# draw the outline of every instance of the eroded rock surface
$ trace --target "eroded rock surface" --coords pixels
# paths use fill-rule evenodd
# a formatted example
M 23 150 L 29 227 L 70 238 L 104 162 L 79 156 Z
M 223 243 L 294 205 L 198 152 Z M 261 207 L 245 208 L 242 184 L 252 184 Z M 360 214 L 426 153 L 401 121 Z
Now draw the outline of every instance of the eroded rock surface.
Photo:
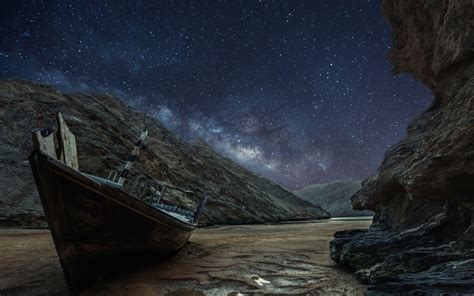
M 474 0 L 453 1 L 427 0 L 422 1 L 384 0 L 382 11 L 391 24 L 393 35 L 393 46 L 391 57 L 395 72 L 409 72 L 432 89 L 436 98 L 432 106 L 414 120 L 408 129 L 407 137 L 388 152 L 376 175 L 364 181 L 361 190 L 352 197 L 353 208 L 376 211 L 373 224 L 368 231 L 349 231 L 337 233 L 331 245 L 331 255 L 333 260 L 356 270 L 355 276 L 369 284 L 368 293 L 401 293 L 417 291 L 423 293 L 474 293 L 474 156 Z
M 148 177 L 164 181 L 169 184 L 196 192 L 198 197 L 206 195 L 211 197 L 201 219 L 201 224 L 221 224 L 254 223 L 272 221 L 327 218 L 329 214 L 320 208 L 300 199 L 280 186 L 246 170 L 230 160 L 221 156 L 201 142 L 191 143 L 184 141 L 165 128 L 158 120 L 132 109 L 110 95 L 77 94 L 64 94 L 51 87 L 23 81 L 0 81 L 0 226 L 45 225 L 45 220 L 27 158 L 31 148 L 31 129 L 39 127 L 55 127 L 56 112 L 62 113 L 71 130 L 76 136 L 81 171 L 107 177 L 109 170 L 119 168 L 123 165 L 141 131 L 147 127 L 149 134 L 146 148 L 132 171 L 140 172 Z M 197 201 L 171 190 L 165 199 L 189 209 L 193 208 Z

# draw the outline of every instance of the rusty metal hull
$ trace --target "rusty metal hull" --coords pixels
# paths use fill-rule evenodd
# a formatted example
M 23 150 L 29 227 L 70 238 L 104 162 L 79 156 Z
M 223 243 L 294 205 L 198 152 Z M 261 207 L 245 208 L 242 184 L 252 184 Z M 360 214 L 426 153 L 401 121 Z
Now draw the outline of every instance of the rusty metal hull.
M 65 277 L 71 291 L 81 290 L 99 279 L 105 278 L 112 274 L 128 271 L 145 263 L 162 259 L 173 255 L 184 245 L 196 227 L 178 220 L 117 189 L 110 188 L 95 182 L 81 173 L 38 151 L 34 151 L 30 156 L 30 162 L 41 200 Z

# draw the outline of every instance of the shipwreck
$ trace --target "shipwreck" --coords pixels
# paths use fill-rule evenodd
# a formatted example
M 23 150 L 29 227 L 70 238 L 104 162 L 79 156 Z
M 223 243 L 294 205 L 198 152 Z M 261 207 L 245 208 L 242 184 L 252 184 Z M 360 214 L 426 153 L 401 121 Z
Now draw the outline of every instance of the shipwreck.
M 135 181 L 128 181 L 129 172 L 133 164 L 138 158 L 147 136 L 147 131 L 142 132 L 139 139 L 120 172 L 112 171 L 107 178 L 92 175 L 80 172 L 78 164 L 75 137 L 66 124 L 62 116 L 58 114 L 58 126 L 56 134 L 51 128 L 33 130 L 34 149 L 29 159 L 41 201 L 68 286 L 71 291 L 78 291 L 111 274 L 124 272 L 151 261 L 161 260 L 177 253 L 183 246 L 197 227 L 199 217 L 207 198 L 202 199 L 194 212 L 161 202 L 162 195 L 167 186 L 164 182 L 145 183 L 140 192 L 136 187 L 143 176 L 139 176 Z M 153 202 L 144 202 L 145 195 L 151 195 Z M 124 189 L 126 182 L 130 183 L 129 190 Z M 173 187 L 188 194 L 193 192 Z

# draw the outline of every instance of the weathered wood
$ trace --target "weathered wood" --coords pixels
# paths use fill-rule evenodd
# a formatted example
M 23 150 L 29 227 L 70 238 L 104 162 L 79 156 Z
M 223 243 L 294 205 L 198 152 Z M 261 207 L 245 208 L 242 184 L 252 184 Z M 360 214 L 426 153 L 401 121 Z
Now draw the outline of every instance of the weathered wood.
M 77 291 L 110 274 L 135 268 L 135 265 L 163 259 L 176 253 L 187 241 L 197 225 L 183 222 L 164 212 L 148 205 L 125 192 L 106 186 L 60 162 L 49 158 L 36 149 L 30 156 L 30 162 L 41 200 L 69 288 L 73 291 Z
M 208 199 L 207 195 L 206 197 L 205 195 L 204 197 L 201 201 L 195 213 L 194 214 L 194 219 L 193 219 L 196 224 L 201 214 Z
M 121 185 L 123 185 L 129 172 L 133 165 L 135 160 L 137 159 L 140 153 L 140 150 L 144 147 L 144 143 L 148 133 L 148 131 L 146 130 L 142 132 L 138 141 L 134 146 L 132 151 L 125 165 L 124 169 L 123 169 L 119 178 L 118 183 Z
M 77 151 L 75 138 L 74 134 L 70 131 L 65 122 L 60 112 L 57 116 L 58 124 L 58 135 L 59 153 L 58 151 L 59 158 L 62 162 L 76 170 L 80 169 L 79 168 L 77 155 Z
M 38 130 L 34 130 L 32 136 L 34 149 L 38 149 L 44 153 L 45 154 L 55 159 L 57 159 L 54 140 L 54 134 L 51 129 L 36 129 Z

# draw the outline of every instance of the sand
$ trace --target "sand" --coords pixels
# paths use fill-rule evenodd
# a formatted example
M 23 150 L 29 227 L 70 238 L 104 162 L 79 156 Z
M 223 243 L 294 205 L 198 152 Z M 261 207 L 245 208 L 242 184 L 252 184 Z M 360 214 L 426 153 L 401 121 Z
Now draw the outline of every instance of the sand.
M 178 256 L 162 263 L 152 263 L 146 268 L 99 283 L 85 291 L 83 295 L 251 295 L 255 294 L 282 295 L 359 295 L 364 293 L 365 287 L 353 279 L 350 273 L 337 266 L 329 257 L 329 242 L 336 231 L 345 229 L 368 228 L 370 220 L 329 220 L 312 222 L 285 224 L 230 226 L 198 229 Z M 67 294 L 67 289 L 50 234 L 48 230 L 34 230 L 4 229 L 0 232 L 0 295 L 22 294 L 33 295 L 60 295 Z

